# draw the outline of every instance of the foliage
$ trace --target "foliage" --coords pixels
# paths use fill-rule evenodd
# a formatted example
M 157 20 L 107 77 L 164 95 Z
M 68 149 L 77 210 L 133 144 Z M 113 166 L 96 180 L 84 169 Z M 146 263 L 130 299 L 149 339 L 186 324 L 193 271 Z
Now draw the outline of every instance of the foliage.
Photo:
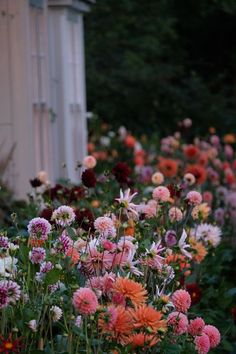
M 93 6 L 91 11 L 86 18 L 86 47 L 88 102 L 89 109 L 100 115 L 104 121 L 111 123 L 115 127 L 123 123 L 135 132 L 144 132 L 149 133 L 155 131 L 167 134 L 174 121 L 188 115 L 199 123 L 198 127 L 199 133 L 203 133 L 208 125 L 213 125 L 226 131 L 235 127 L 235 66 L 236 48 L 234 40 L 236 29 L 236 8 L 234 0 L 225 0 L 211 1 L 205 0 L 197 1 L 151 0 L 147 1 L 125 0 L 100 0 Z

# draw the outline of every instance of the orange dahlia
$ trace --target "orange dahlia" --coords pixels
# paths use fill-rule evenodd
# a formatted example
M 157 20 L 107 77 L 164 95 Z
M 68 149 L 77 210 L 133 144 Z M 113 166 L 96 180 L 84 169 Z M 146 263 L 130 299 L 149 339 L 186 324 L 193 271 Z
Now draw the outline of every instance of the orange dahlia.
M 135 334 L 134 334 L 130 336 L 129 340 L 129 344 L 131 344 L 132 348 L 143 347 L 151 347 L 158 343 L 158 338 L 154 335 L 149 335 L 142 332 L 139 333 Z
M 156 310 L 152 307 L 147 305 L 143 305 L 138 308 L 134 310 L 132 310 L 132 314 L 134 321 L 134 327 L 137 328 L 142 328 L 151 330 L 156 333 L 159 329 L 163 329 L 162 330 L 166 328 L 166 324 L 164 320 L 162 318 L 162 314 L 161 312 Z
M 160 158 L 159 161 L 158 167 L 161 172 L 162 172 L 164 176 L 170 178 L 176 176 L 178 169 L 178 165 L 177 161 L 176 161 L 172 159 Z
M 106 313 L 101 313 L 98 324 L 102 334 L 106 334 L 110 338 L 123 345 L 127 344 L 128 340 L 128 337 L 133 329 L 133 322 L 132 317 L 129 311 L 122 306 L 114 307 L 116 306 L 109 306 Z
M 122 295 L 125 299 L 127 301 L 131 301 L 134 306 L 138 306 L 143 304 L 146 300 L 147 296 L 147 292 L 145 288 L 140 284 L 130 279 L 126 278 L 121 278 L 121 277 L 116 279 L 115 283 L 113 285 L 113 293 L 116 294 Z

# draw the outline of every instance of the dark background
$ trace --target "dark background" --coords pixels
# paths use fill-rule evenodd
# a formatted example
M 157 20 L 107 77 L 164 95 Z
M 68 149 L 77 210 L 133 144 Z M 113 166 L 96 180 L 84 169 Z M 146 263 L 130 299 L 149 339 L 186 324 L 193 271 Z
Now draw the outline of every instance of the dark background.
M 187 117 L 192 119 L 196 128 L 195 133 L 204 134 L 210 125 L 216 127 L 218 133 L 232 132 L 236 134 L 236 0 L 138 0 L 98 0 L 85 19 L 88 110 L 94 112 L 103 120 L 111 124 L 115 128 L 123 124 L 137 134 L 155 132 L 167 135 L 174 122 Z

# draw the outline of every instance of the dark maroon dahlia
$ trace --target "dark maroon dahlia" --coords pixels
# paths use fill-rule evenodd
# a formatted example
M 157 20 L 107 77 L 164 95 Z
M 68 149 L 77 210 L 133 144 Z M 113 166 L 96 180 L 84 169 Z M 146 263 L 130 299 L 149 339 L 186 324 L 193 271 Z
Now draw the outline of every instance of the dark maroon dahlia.
M 196 283 L 188 283 L 190 284 L 186 284 L 186 289 L 189 293 L 191 298 L 191 304 L 194 305 L 200 302 L 201 297 L 202 293 L 201 289 L 199 287 Z
M 119 162 L 113 167 L 112 172 L 112 173 L 115 177 L 117 181 L 121 184 L 127 184 L 129 181 L 130 180 L 129 177 L 131 173 L 132 172 L 130 167 L 126 164 L 128 163 Z
M 38 179 L 40 178 L 35 177 L 37 178 L 35 178 L 31 180 L 30 181 L 31 186 L 34 188 L 40 187 L 42 184 L 42 182 Z
M 97 180 L 96 177 L 95 173 L 94 173 L 93 169 L 87 169 L 82 173 L 82 177 L 81 177 L 83 185 L 87 187 L 88 188 L 94 188 L 96 185 Z
M 80 210 L 78 209 L 75 210 L 76 219 L 76 223 L 77 221 L 79 227 L 86 231 L 94 231 L 94 216 L 91 210 L 86 208 Z

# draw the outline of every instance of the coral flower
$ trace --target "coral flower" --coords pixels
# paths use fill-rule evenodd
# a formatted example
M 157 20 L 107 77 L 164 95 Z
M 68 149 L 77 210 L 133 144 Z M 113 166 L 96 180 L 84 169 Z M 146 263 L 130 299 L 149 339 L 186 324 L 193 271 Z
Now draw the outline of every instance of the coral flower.
M 106 334 L 110 338 L 120 344 L 125 345 L 128 343 L 128 337 L 133 328 L 133 323 L 132 318 L 130 312 L 121 306 L 116 307 L 110 306 L 108 309 L 108 317 L 106 314 L 102 314 L 98 322 L 99 328 L 103 334 Z
M 166 324 L 164 320 L 162 318 L 162 314 L 161 312 L 154 309 L 153 307 L 145 305 L 143 305 L 138 308 L 134 310 L 132 310 L 132 315 L 134 319 L 134 327 L 137 328 L 148 328 L 154 332 L 156 332 L 160 329 L 164 329 L 166 328 Z
M 70 246 L 66 252 L 66 256 L 71 258 L 71 262 L 74 266 L 75 265 L 79 262 L 80 256 L 78 252 L 75 248 L 71 246 L 71 248 Z
M 130 336 L 129 343 L 131 344 L 132 348 L 143 347 L 152 347 L 157 344 L 158 340 L 159 339 L 155 336 L 151 335 L 147 335 L 146 333 L 140 332 L 141 333 L 134 334 Z
M 193 174 L 196 180 L 196 183 L 201 185 L 202 184 L 204 183 L 207 177 L 207 174 L 205 168 L 198 164 L 188 165 L 185 171 L 185 173 L 189 173 Z
M 158 166 L 160 171 L 162 172 L 165 177 L 170 178 L 176 176 L 178 169 L 178 165 L 177 161 L 173 160 L 174 159 L 169 159 L 161 158 Z
M 115 283 L 113 285 L 113 292 L 116 293 L 123 295 L 127 302 L 127 300 L 131 301 L 134 306 L 138 306 L 142 304 L 146 301 L 147 296 L 147 292 L 146 289 L 144 289 L 142 285 L 130 279 L 126 278 L 121 278 L 121 277 L 116 279 Z
M 72 301 L 74 306 L 77 311 L 83 315 L 89 315 L 95 313 L 97 309 L 98 305 L 98 301 L 96 296 L 94 292 L 89 288 L 80 288 L 75 291 L 73 295 L 73 299 Z
M 199 149 L 195 146 L 191 144 L 189 145 L 187 145 L 184 149 L 184 154 L 186 157 L 186 158 L 190 159 L 194 159 L 198 156 L 199 152 Z
M 181 290 L 177 290 L 173 293 L 172 298 L 173 305 L 174 305 L 177 311 L 183 312 L 187 312 L 191 305 L 191 298 L 189 293 L 185 290 L 179 289 Z

